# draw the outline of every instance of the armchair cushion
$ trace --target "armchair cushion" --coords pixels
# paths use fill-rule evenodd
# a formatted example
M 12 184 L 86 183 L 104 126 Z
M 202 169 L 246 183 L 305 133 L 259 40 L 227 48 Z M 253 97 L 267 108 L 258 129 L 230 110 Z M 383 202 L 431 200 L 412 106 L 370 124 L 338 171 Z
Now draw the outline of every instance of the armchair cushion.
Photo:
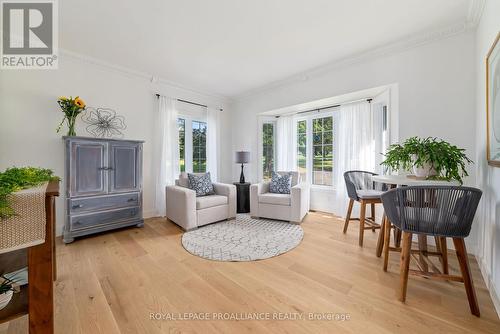
M 260 203 L 289 206 L 291 205 L 291 195 L 287 194 L 265 193 L 258 196 L 259 202 Z
M 210 172 L 207 172 L 206 174 L 200 175 L 189 173 L 188 172 L 189 188 L 195 191 L 196 192 L 196 196 L 203 196 L 210 195 L 214 194 L 214 189 L 211 181 Z
M 357 190 L 356 192 L 358 197 L 361 199 L 372 199 L 381 198 L 381 196 L 384 192 L 383 191 L 373 190 Z
M 198 197 L 196 199 L 196 209 L 198 210 L 216 206 L 228 204 L 228 198 L 227 196 L 217 195 L 206 195 L 208 196 L 204 196 Z
M 282 175 L 288 174 L 291 175 L 291 181 L 292 179 L 291 186 L 292 188 L 301 182 L 299 172 L 295 171 L 277 171 L 277 174 Z
M 292 185 L 292 177 L 291 173 L 279 174 L 275 172 L 272 172 L 272 175 L 269 192 L 271 193 L 282 194 L 290 194 L 290 189 Z

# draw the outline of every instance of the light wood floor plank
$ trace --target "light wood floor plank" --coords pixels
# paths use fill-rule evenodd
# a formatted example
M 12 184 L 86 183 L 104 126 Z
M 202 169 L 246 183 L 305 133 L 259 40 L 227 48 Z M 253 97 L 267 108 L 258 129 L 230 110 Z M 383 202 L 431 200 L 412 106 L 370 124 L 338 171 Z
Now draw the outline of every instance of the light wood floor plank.
M 309 213 L 302 225 L 305 232 L 304 240 L 298 247 L 283 255 L 267 260 L 241 263 L 219 262 L 201 259 L 186 252 L 181 245 L 182 231 L 174 224 L 161 218 L 147 219 L 144 228 L 130 228 L 80 239 L 69 245 L 59 244 L 57 248 L 58 278 L 56 285 L 56 334 L 90 333 L 152 333 L 387 333 L 415 332 L 422 333 L 500 333 L 500 323 L 476 262 L 472 256 L 470 260 L 481 312 L 479 319 L 470 314 L 464 288 L 460 283 L 430 281 L 422 278 L 409 277 L 407 303 L 401 304 L 396 297 L 399 280 L 399 254 L 391 254 L 388 273 L 382 271 L 382 259 L 375 256 L 375 249 L 378 233 L 366 232 L 363 249 L 358 246 L 357 223 L 352 223 L 347 234 L 342 233 L 343 221 L 325 213 Z M 181 314 L 185 312 L 199 312 L 220 313 L 228 312 L 247 313 L 258 312 L 307 314 L 342 313 L 350 314 L 350 321 L 304 320 L 235 321 L 231 320 L 194 321 L 179 320 L 171 321 L 150 319 L 151 314 Z M 0 326 L 0 334 L 27 333 L 27 317 L 23 317 Z M 451 272 L 458 272 L 459 268 L 454 253 L 450 252 L 449 257 Z

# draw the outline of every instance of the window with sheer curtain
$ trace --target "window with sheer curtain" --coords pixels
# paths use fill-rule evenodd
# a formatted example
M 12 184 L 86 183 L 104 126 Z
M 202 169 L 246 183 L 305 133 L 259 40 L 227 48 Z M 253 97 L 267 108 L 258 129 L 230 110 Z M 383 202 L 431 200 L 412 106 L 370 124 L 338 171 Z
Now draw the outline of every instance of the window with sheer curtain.
M 335 116 L 333 108 L 318 112 L 313 112 L 308 115 L 296 118 L 296 150 L 297 154 L 296 161 L 296 167 L 301 175 L 301 179 L 309 181 L 312 184 L 318 186 L 333 186 L 334 182 L 334 175 L 333 171 L 334 165 L 334 120 Z
M 263 179 L 266 180 L 270 179 L 272 173 L 275 169 L 275 122 L 264 122 L 262 125 L 262 163 Z
M 306 180 L 315 186 L 340 188 L 343 192 L 343 173 L 348 170 L 355 169 L 361 169 L 380 172 L 381 154 L 388 143 L 387 106 L 371 107 L 370 103 L 364 101 L 356 103 L 350 103 L 337 107 L 333 107 L 311 112 L 295 117 L 296 151 L 296 168 L 301 175 L 301 180 Z
M 207 123 L 203 121 L 191 119 L 186 117 L 180 118 L 177 119 L 179 138 L 179 168 L 181 172 L 187 171 L 191 171 L 195 173 L 207 172 Z

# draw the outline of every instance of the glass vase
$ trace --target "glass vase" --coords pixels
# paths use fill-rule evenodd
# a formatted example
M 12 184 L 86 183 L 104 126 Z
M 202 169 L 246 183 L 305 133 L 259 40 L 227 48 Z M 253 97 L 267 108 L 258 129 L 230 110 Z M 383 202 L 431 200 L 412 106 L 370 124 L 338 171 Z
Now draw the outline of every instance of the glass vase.
M 67 117 L 67 119 L 68 131 L 67 136 L 76 136 L 75 125 L 76 121 L 76 117 Z

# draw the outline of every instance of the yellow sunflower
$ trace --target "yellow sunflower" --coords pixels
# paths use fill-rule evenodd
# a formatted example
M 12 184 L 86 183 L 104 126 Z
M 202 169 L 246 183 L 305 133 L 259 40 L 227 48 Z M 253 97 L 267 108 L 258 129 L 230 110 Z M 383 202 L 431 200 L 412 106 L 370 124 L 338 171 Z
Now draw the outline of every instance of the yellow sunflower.
M 86 105 L 84 101 L 78 97 L 76 97 L 74 102 L 75 104 L 76 105 L 81 108 L 83 108 L 81 109 L 85 108 Z

